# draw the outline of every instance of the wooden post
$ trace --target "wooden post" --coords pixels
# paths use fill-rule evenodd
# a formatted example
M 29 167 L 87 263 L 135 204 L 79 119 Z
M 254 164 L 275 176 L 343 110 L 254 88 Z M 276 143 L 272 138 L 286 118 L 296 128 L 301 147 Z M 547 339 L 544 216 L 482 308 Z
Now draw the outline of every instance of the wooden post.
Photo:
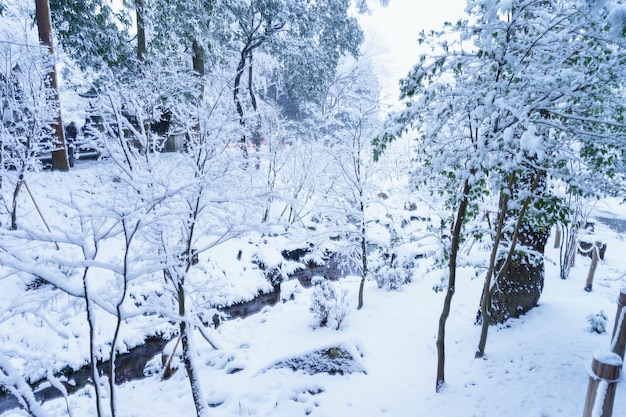
M 562 233 L 561 226 L 557 224 L 555 228 L 555 235 L 554 244 L 554 248 L 560 248 L 561 244 L 561 237 Z
M 602 242 L 596 241 L 592 249 L 592 259 L 587 279 L 585 287 L 585 291 L 590 292 L 592 289 L 593 281 L 599 258 L 599 252 L 602 247 Z
M 583 417 L 611 417 L 613 409 L 615 394 L 620 375 L 622 364 L 622 360 L 618 355 L 611 352 L 602 352 L 594 354 L 589 377 L 589 381 Z
M 625 355 L 626 347 L 626 308 L 626 288 L 622 288 L 617 303 L 617 309 L 611 343 L 611 348 L 612 352 L 620 356 L 623 360 Z

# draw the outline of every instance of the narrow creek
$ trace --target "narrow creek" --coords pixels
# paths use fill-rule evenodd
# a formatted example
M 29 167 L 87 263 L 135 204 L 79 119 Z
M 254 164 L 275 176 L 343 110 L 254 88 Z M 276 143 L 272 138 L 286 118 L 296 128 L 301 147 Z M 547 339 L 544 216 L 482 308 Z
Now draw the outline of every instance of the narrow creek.
M 145 378 L 144 370 L 148 362 L 156 356 L 162 353 L 166 345 L 170 340 L 157 336 L 153 336 L 145 340 L 144 344 L 134 347 L 127 352 L 117 355 L 115 364 L 116 370 L 115 381 L 118 385 L 130 381 Z M 275 305 L 280 299 L 280 285 L 276 285 L 272 293 L 262 293 L 252 300 L 239 303 L 220 309 L 229 319 L 247 317 L 261 311 L 264 307 Z M 340 278 L 338 262 L 331 258 L 325 265 L 308 267 L 293 274 L 289 279 L 297 279 L 304 288 L 310 287 L 312 276 L 323 276 L 335 278 Z M 64 376 L 70 383 L 63 382 L 68 394 L 75 392 L 91 381 L 89 367 L 86 365 L 77 370 L 70 370 L 56 376 L 59 377 Z M 40 404 L 46 401 L 62 397 L 62 393 L 57 389 L 52 387 L 45 379 L 32 384 L 35 397 Z M 10 394 L 0 391 L 0 415 L 9 410 L 22 407 L 17 399 Z M 109 365 L 109 361 L 98 362 L 99 373 L 104 374 Z

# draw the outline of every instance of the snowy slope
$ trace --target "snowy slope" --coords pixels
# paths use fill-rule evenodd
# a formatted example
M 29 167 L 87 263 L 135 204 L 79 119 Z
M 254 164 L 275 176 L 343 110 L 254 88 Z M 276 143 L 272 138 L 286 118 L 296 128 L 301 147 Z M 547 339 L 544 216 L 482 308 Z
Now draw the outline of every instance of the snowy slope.
M 389 292 L 378 289 L 373 281 L 366 284 L 364 309 L 355 310 L 358 278 L 348 277 L 336 284 L 349 291 L 351 311 L 340 331 L 315 328 L 313 316 L 309 310 L 312 289 L 300 288 L 295 280 L 283 283 L 283 302 L 245 319 L 228 320 L 210 335 L 221 349 L 215 351 L 198 335 L 195 340 L 198 351 L 195 360 L 200 370 L 204 392 L 211 416 L 255 415 L 260 416 L 316 416 L 545 417 L 582 415 L 588 380 L 588 370 L 594 352 L 608 350 L 610 335 L 589 332 L 587 316 L 604 311 L 609 318 L 608 329 L 612 331 L 617 295 L 626 282 L 622 257 L 626 250 L 623 235 L 598 222 L 594 234 L 608 244 L 605 260 L 599 263 L 592 293 L 583 291 L 590 260 L 580 256 L 568 280 L 558 279 L 558 253 L 549 245 L 545 289 L 539 306 L 526 315 L 503 326 L 491 328 L 484 359 L 473 359 L 480 329 L 473 325 L 482 283 L 470 270 L 462 269 L 447 329 L 446 387 L 441 394 L 434 392 L 436 363 L 435 336 L 444 294 L 431 290 L 439 281 L 439 273 L 428 271 L 426 259 L 411 283 L 399 291 Z M 118 411 L 124 416 L 196 415 L 184 370 L 180 369 L 168 380 L 162 382 L 158 374 L 118 386 Z M 354 355 L 356 366 L 366 370 L 342 375 L 311 374 L 273 366 L 290 358 L 339 345 Z M 68 398 L 72 416 L 95 416 L 93 390 L 89 385 Z M 623 208 L 608 200 L 597 205 L 596 217 L 625 217 Z M 67 416 L 67 406 L 62 398 L 43 404 L 49 416 Z M 618 385 L 614 416 L 626 414 L 626 384 Z M 25 415 L 20 410 L 3 413 L 2 417 Z M 43 187 L 45 183 L 39 178 L 32 183 Z

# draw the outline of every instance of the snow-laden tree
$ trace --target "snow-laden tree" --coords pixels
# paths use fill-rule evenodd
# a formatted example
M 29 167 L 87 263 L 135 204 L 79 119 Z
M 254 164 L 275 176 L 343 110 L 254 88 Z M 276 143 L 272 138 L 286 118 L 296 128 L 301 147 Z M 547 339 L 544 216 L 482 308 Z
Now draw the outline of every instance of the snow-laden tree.
M 6 337 L 3 343 L 3 354 L 22 366 L 16 370 L 22 377 L 34 382 L 46 378 L 52 381 L 65 368 L 76 369 L 88 364 L 93 385 L 96 415 L 116 415 L 115 377 L 115 360 L 117 353 L 143 341 L 147 325 L 165 332 L 169 325 L 161 326 L 155 316 L 148 318 L 145 306 L 134 302 L 132 298 L 144 300 L 146 282 L 162 269 L 158 257 L 149 245 L 148 233 L 154 225 L 155 207 L 162 199 L 140 200 L 133 194 L 123 196 L 120 188 L 107 174 L 97 176 L 103 182 L 90 184 L 89 190 L 57 190 L 53 200 L 56 208 L 47 220 L 49 224 L 21 222 L 17 231 L 2 230 L 2 243 L 0 247 L 4 286 L 8 290 L 3 303 L 6 307 L 0 320 L 2 329 L 20 328 L 21 337 Z M 97 363 L 109 361 L 103 377 Z M 93 201 L 93 195 L 110 196 L 100 201 Z M 45 345 L 36 341 L 45 339 Z
M 345 58 L 336 75 L 324 83 L 323 98 L 320 106 L 318 135 L 327 145 L 328 156 L 332 162 L 331 169 L 338 173 L 336 183 L 325 204 L 320 208 L 334 223 L 331 228 L 340 239 L 335 249 L 339 254 L 347 259 L 354 272 L 359 272 L 361 279 L 357 309 L 363 308 L 363 294 L 365 282 L 369 277 L 368 254 L 371 250 L 368 227 L 374 220 L 371 216 L 371 202 L 376 199 L 376 191 L 373 186 L 374 171 L 371 140 L 381 128 L 378 82 L 367 60 L 364 58 L 359 61 Z
M 116 125 L 109 132 L 115 136 L 115 143 L 109 141 L 112 160 L 116 162 L 119 181 L 141 201 L 159 201 L 155 208 L 160 220 L 151 226 L 151 247 L 156 248 L 163 278 L 163 292 L 168 296 L 157 306 L 148 304 L 145 308 L 167 313 L 168 318 L 176 322 L 182 350 L 182 360 L 190 382 L 192 395 L 198 416 L 207 415 L 207 408 L 198 367 L 194 360 L 196 353 L 194 334 L 199 330 L 210 344 L 214 344 L 204 330 L 204 321 L 210 320 L 223 295 L 221 286 L 230 279 L 216 261 L 209 258 L 208 252 L 234 238 L 258 229 L 262 221 L 261 201 L 257 196 L 261 190 L 255 188 L 256 182 L 251 179 L 238 148 L 233 149 L 239 127 L 228 96 L 223 93 L 228 90 L 222 79 L 213 76 L 210 89 L 205 89 L 200 100 L 195 76 L 189 72 L 177 74 L 174 90 L 146 88 L 145 83 L 149 78 L 137 80 L 135 89 L 113 85 L 103 91 L 105 111 L 113 116 Z M 168 99 L 175 118 L 188 137 L 184 151 L 172 154 L 154 153 L 155 143 L 147 129 L 143 128 L 146 110 L 159 101 L 153 96 L 168 90 Z M 272 285 L 258 269 L 255 273 L 263 283 L 259 286 L 270 293 Z M 156 79 L 164 80 L 166 76 L 162 72 Z M 136 121 L 129 120 L 130 113 Z
M 18 231 L 2 230 L 0 256 L 3 284 L 12 291 L 6 293 L 8 307 L 0 318 L 0 329 L 15 326 L 39 327 L 50 336 L 45 353 L 31 338 L 5 338 L 0 353 L 26 365 L 13 371 L 6 384 L 20 384 L 20 378 L 34 380 L 44 377 L 40 372 L 47 370 L 53 375 L 66 366 L 75 369 L 86 363 L 90 365 L 94 394 L 94 407 L 98 415 L 116 415 L 124 412 L 117 409 L 115 383 L 115 356 L 125 348 L 142 342 L 144 335 L 157 332 L 167 335 L 177 332 L 181 340 L 182 356 L 198 415 L 206 415 L 206 401 L 202 394 L 193 336 L 199 330 L 208 342 L 215 345 L 205 322 L 210 320 L 217 307 L 230 302 L 224 290 L 235 277 L 225 273 L 219 260 L 210 259 L 209 252 L 231 239 L 259 228 L 262 218 L 255 183 L 245 169 L 240 153 L 229 145 L 239 127 L 224 86 L 216 77 L 200 106 L 190 106 L 189 95 L 198 94 L 195 74 L 189 72 L 175 74 L 176 84 L 165 73 L 121 85 L 114 81 L 104 84 L 93 104 L 105 118 L 105 142 L 109 156 L 95 183 L 80 191 L 65 190 L 54 197 L 57 201 L 49 230 L 40 224 L 19 224 Z M 176 153 L 156 153 L 159 139 L 148 132 L 144 124 L 166 93 L 178 120 L 189 136 L 185 151 Z M 273 287 L 260 269 L 245 272 L 256 280 L 255 287 L 269 293 Z M 109 365 L 102 376 L 95 364 L 106 359 Z M 32 348 L 19 355 L 21 342 L 32 344 Z M 15 392 L 28 400 L 28 392 Z M 171 87 L 158 86 L 159 81 Z
M 236 65 L 233 87 L 233 98 L 242 126 L 247 127 L 248 134 L 254 141 L 258 136 L 258 107 L 257 86 L 254 79 L 256 67 L 253 60 L 260 52 L 273 57 L 277 62 L 271 82 L 282 87 L 275 90 L 282 95 L 279 102 L 304 102 L 319 100 L 321 93 L 320 88 L 334 73 L 341 57 L 348 54 L 357 55 L 363 36 L 355 18 L 349 14 L 350 2 L 345 0 L 326 0 L 319 2 L 271 0 L 228 1 L 223 2 L 220 7 L 232 16 L 233 35 L 230 44 L 236 55 Z M 248 141 L 244 135 L 242 142 Z
M 624 31 L 622 5 L 609 2 L 530 0 L 511 1 L 479 0 L 467 3 L 469 19 L 446 25 L 442 30 L 421 34 L 420 42 L 432 51 L 422 55 L 401 86 L 406 109 L 393 117 L 387 136 L 377 142 L 382 150 L 389 139 L 406 132 L 416 137 L 419 151 L 414 171 L 419 184 L 446 197 L 451 216 L 448 222 L 451 231 L 446 253 L 449 274 L 447 292 L 439 327 L 437 389 L 444 383 L 444 348 L 445 324 L 454 292 L 459 244 L 470 232 L 480 237 L 482 230 L 467 230 L 470 219 L 488 219 L 487 241 L 491 247 L 482 300 L 482 332 L 476 356 L 484 355 L 488 325 L 521 315 L 536 305 L 543 287 L 543 251 L 551 224 L 565 220 L 567 209 L 559 197 L 551 194 L 549 184 L 556 179 L 568 185 L 567 192 L 594 195 L 612 187 L 623 175 L 624 106 L 622 98 L 625 60 L 622 49 Z M 573 172 L 568 161 L 579 161 L 584 170 Z
M 7 25 L 0 35 L 3 41 L 0 45 L 0 158 L 1 168 L 0 180 L 5 186 L 2 191 L 8 190 L 9 186 L 13 197 L 6 196 L 5 201 L 10 202 L 11 208 L 5 205 L 11 214 L 10 227 L 17 228 L 18 198 L 23 189 L 29 171 L 42 169 L 42 161 L 53 149 L 52 139 L 55 116 L 59 112 L 58 102 L 49 99 L 55 94 L 46 83 L 42 73 L 50 67 L 46 49 L 39 46 L 31 31 L 19 27 L 21 13 L 14 9 L 8 9 L 5 16 L 0 17 L 0 22 Z
M 79 2 L 68 0 L 49 0 L 52 24 L 56 35 L 64 50 L 77 63 L 84 69 L 92 69 L 99 70 L 104 68 L 126 66 L 132 61 L 134 55 L 128 32 L 130 21 L 130 16 L 122 11 L 117 11 L 113 9 L 111 2 L 100 0 L 84 0 Z

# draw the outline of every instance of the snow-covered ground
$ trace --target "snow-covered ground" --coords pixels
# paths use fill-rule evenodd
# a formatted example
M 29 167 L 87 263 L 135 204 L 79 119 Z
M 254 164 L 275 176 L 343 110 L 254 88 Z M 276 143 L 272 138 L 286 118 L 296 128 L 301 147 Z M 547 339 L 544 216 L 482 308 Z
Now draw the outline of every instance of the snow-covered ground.
M 608 350 L 619 291 L 626 285 L 626 266 L 623 261 L 626 245 L 623 234 L 597 222 L 594 236 L 607 243 L 606 257 L 598 266 L 592 293 L 583 291 L 590 263 L 589 258 L 579 256 L 568 280 L 559 279 L 557 250 L 548 246 L 545 288 L 539 306 L 521 318 L 490 329 L 485 359 L 473 359 L 480 329 L 473 323 L 478 306 L 482 283 L 470 270 L 461 270 L 447 328 L 446 346 L 447 350 L 446 385 L 442 393 L 435 393 L 436 350 L 435 338 L 444 295 L 431 289 L 440 281 L 440 273 L 428 272 L 426 259 L 410 284 L 397 291 L 388 292 L 378 289 L 375 282 L 366 282 L 364 309 L 356 311 L 359 278 L 348 277 L 335 284 L 349 291 L 351 310 L 339 331 L 316 327 L 310 310 L 312 289 L 301 288 L 295 280 L 282 283 L 283 301 L 252 316 L 223 323 L 212 335 L 220 350 L 215 350 L 198 335 L 195 340 L 198 349 L 195 361 L 200 371 L 203 389 L 210 416 L 328 416 L 531 417 L 582 416 L 593 352 Z M 194 416 L 195 412 L 187 379 L 182 368 L 164 382 L 157 374 L 118 386 L 118 412 L 120 416 Z M 310 374 L 275 365 L 294 357 L 331 347 L 342 347 L 354 356 L 353 373 L 331 375 L 327 373 Z M 95 415 L 93 389 L 88 385 L 68 398 L 72 417 Z M 604 200 L 597 205 L 593 215 L 626 219 L 626 211 L 614 201 Z M 607 334 L 590 332 L 587 317 L 602 311 L 609 317 Z M 56 399 L 42 404 L 51 417 L 68 415 L 66 400 Z M 626 383 L 618 386 L 613 416 L 626 415 Z M 45 172 L 32 180 L 31 186 L 45 187 Z M 4 417 L 24 416 L 23 411 L 13 410 L 0 415 Z

